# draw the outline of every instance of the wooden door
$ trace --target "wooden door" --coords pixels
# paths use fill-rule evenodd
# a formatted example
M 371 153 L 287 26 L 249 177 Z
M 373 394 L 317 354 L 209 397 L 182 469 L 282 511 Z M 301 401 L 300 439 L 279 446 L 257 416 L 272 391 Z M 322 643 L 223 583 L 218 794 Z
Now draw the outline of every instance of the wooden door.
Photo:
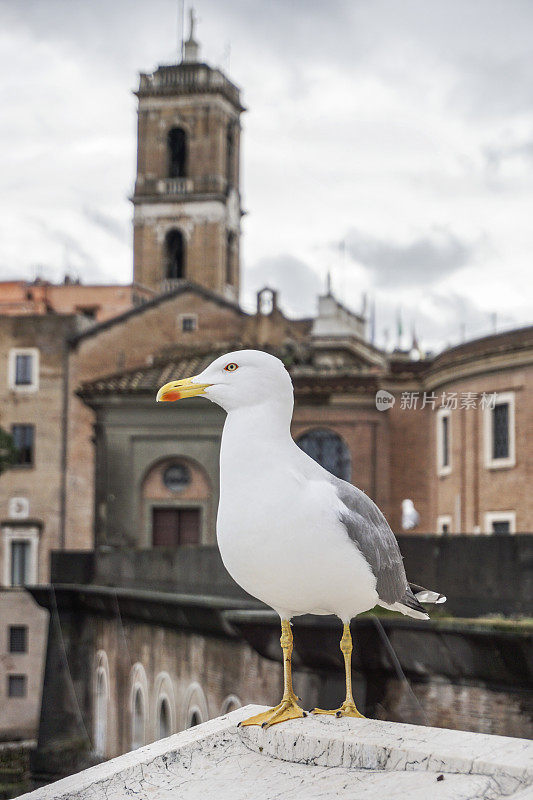
M 152 538 L 154 547 L 174 547 L 178 545 L 179 541 L 179 509 L 171 508 L 160 508 L 153 508 L 152 517 Z
M 180 508 L 154 507 L 152 511 L 152 542 L 154 547 L 174 547 L 187 544 L 198 545 L 200 541 L 200 508 Z

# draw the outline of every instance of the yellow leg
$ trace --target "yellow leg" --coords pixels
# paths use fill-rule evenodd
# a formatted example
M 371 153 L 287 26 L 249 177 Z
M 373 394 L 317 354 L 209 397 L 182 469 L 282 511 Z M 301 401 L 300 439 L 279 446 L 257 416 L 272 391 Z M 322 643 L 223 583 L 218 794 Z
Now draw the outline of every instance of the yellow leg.
M 332 710 L 314 709 L 312 714 L 321 714 L 334 715 L 338 717 L 345 716 L 365 718 L 357 709 L 352 694 L 352 681 L 351 658 L 353 647 L 349 624 L 345 623 L 343 627 L 343 633 L 340 644 L 340 648 L 343 654 L 345 663 L 346 683 L 346 699 L 340 708 Z
M 282 620 L 281 625 L 282 633 L 280 641 L 283 652 L 284 678 L 284 692 L 281 702 L 275 707 L 241 722 L 240 726 L 255 725 L 260 725 L 266 727 L 283 721 L 307 716 L 307 714 L 297 703 L 298 699 L 293 690 L 292 683 L 291 660 L 293 645 L 293 638 L 289 620 Z

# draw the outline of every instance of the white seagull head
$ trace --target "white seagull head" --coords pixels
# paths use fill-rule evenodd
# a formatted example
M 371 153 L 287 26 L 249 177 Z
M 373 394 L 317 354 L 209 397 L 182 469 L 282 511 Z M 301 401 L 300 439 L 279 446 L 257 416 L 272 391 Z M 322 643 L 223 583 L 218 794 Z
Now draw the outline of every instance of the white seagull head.
M 292 409 L 293 397 L 292 381 L 282 362 L 276 357 L 261 351 L 251 350 L 242 350 L 229 353 L 218 358 L 199 374 L 182 380 L 169 382 L 158 390 L 156 401 L 173 401 L 201 394 L 219 405 L 227 411 L 272 402 L 279 403 Z

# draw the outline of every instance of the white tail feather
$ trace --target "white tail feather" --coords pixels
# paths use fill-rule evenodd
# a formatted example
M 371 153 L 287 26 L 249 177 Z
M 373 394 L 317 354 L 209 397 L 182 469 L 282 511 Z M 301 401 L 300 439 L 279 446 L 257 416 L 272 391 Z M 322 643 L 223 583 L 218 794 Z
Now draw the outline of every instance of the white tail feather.
M 423 590 L 415 594 L 416 599 L 420 602 L 439 604 L 446 602 L 446 596 L 433 591 L 427 590 Z

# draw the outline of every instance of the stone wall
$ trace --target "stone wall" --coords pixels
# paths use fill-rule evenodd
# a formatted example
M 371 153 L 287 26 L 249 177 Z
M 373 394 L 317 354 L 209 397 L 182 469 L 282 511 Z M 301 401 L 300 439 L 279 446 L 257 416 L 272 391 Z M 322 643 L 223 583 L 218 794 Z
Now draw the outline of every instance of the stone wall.
M 93 663 L 105 661 L 108 665 L 109 683 L 108 714 L 106 757 L 114 756 L 132 749 L 133 688 L 138 685 L 143 695 L 145 718 L 144 744 L 159 739 L 159 716 L 162 697 L 169 700 L 171 732 L 184 730 L 197 722 L 203 722 L 242 705 L 256 700 L 274 705 L 281 698 L 282 684 L 281 665 L 264 660 L 244 641 L 197 634 L 124 620 L 97 619 Z M 93 736 L 96 723 L 92 712 Z
M 468 682 L 455 684 L 436 676 L 426 683 L 410 683 L 392 678 L 388 680 L 386 696 L 383 703 L 376 707 L 376 718 L 467 731 L 533 739 L 533 693 L 522 690 L 513 691 L 510 687 L 498 689 Z

